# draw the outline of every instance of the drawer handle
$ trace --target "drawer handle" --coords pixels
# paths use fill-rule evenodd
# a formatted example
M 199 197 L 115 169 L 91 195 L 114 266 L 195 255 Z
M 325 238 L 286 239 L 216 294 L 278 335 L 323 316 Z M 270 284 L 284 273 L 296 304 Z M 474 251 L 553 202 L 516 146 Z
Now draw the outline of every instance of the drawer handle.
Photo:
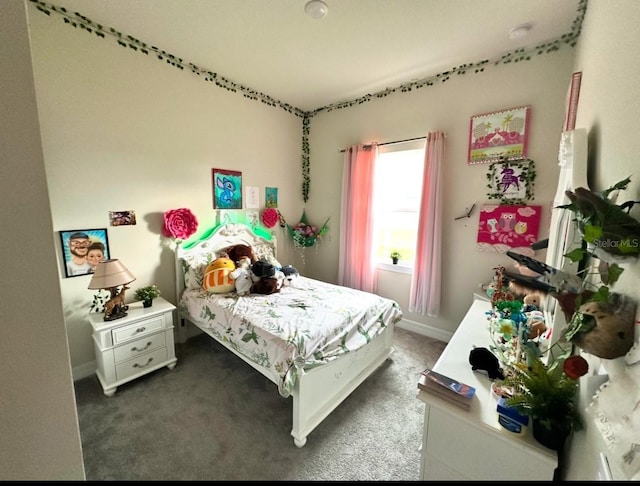
M 147 366 L 153 361 L 153 357 L 150 357 L 146 363 L 142 365 L 135 363 L 133 364 L 133 368 L 143 368 Z
M 135 347 L 135 346 L 131 348 L 131 351 L 136 352 L 144 351 L 145 350 L 149 348 L 152 344 L 151 340 L 150 342 L 148 342 L 144 348 L 139 348 Z
M 137 331 L 134 332 L 139 333 L 143 332 L 147 329 L 145 327 L 141 327 L 135 330 Z

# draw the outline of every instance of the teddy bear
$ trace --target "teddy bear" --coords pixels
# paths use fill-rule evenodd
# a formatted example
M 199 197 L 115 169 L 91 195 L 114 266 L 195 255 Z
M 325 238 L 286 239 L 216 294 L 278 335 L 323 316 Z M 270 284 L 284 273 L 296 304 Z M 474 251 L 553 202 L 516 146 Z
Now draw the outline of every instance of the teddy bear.
M 227 293 L 233 291 L 235 288 L 235 284 L 230 275 L 236 268 L 235 264 L 231 259 L 224 257 L 219 257 L 210 263 L 205 270 L 203 280 L 203 288 L 209 292 L 214 293 Z
M 242 256 L 238 261 L 236 265 L 236 269 L 231 272 L 230 276 L 234 281 L 236 291 L 239 296 L 244 296 L 250 294 L 251 289 L 253 282 L 251 268 L 251 259 L 247 256 Z

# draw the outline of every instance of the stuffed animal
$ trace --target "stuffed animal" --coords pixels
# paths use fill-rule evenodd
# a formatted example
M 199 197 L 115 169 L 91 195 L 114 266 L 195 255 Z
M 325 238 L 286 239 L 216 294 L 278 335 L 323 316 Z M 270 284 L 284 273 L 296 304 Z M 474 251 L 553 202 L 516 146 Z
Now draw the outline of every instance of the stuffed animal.
M 505 378 L 499 364 L 498 358 L 488 349 L 484 347 L 475 348 L 475 347 L 470 351 L 469 358 L 469 362 L 472 366 L 472 370 L 478 370 L 485 371 L 492 380 L 497 378 L 501 380 Z
M 251 293 L 255 293 L 267 295 L 272 293 L 279 292 L 282 286 L 284 279 L 284 274 L 271 263 L 265 260 L 259 260 L 251 266 L 253 284 L 251 288 Z
M 203 288 L 209 292 L 216 293 L 227 293 L 233 291 L 235 288 L 235 284 L 230 275 L 236 268 L 234 263 L 231 259 L 224 257 L 219 257 L 210 263 L 205 270 L 203 280 Z
M 251 264 L 252 264 L 258 260 L 256 256 L 252 247 L 248 245 L 242 244 L 239 244 L 227 247 L 224 251 L 230 260 L 231 259 L 237 266 L 237 264 L 241 257 L 248 257 Z
M 231 272 L 230 276 L 234 281 L 236 291 L 239 296 L 244 296 L 250 293 L 253 282 L 251 275 L 251 259 L 247 256 L 242 256 L 237 263 L 236 269 Z
M 292 286 L 297 278 L 299 277 L 299 273 L 297 269 L 290 265 L 284 265 L 281 270 L 284 276 L 283 286 Z
M 251 289 L 251 293 L 267 295 L 278 292 L 280 291 L 279 282 L 277 278 L 261 278 L 252 284 Z
M 524 296 L 523 301 L 523 312 L 538 311 L 540 310 L 540 298 L 539 294 L 529 293 Z

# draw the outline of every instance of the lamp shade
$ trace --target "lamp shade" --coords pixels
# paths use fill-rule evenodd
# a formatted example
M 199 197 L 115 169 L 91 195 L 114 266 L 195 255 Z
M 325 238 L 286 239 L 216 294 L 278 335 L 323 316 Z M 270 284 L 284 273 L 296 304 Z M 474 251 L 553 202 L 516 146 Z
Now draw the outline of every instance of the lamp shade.
M 87 289 L 108 289 L 128 284 L 136 279 L 122 263 L 117 259 L 109 259 L 98 264 Z

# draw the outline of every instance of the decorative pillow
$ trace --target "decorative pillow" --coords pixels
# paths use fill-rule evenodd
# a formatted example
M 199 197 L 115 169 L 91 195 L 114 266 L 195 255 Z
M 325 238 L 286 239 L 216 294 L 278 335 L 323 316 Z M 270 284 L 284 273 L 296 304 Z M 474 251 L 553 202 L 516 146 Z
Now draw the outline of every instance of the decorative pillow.
M 205 270 L 203 280 L 203 288 L 209 292 L 216 293 L 227 293 L 235 290 L 235 284 L 230 275 L 235 269 L 236 267 L 234 263 L 230 258 L 220 257 L 209 264 Z
M 200 289 L 203 285 L 203 281 L 204 271 L 207 266 L 206 264 L 201 264 L 191 265 L 185 264 L 184 275 L 184 281 L 186 289 Z

